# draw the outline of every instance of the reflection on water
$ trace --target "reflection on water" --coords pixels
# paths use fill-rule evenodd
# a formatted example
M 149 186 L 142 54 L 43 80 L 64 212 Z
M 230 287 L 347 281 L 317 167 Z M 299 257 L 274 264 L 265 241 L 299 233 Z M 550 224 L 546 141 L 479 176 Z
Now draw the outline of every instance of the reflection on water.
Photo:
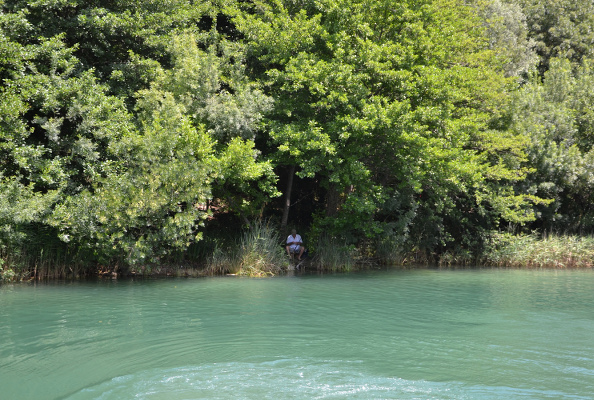
M 398 270 L 329 275 L 302 275 L 264 279 L 223 278 L 59 283 L 28 285 L 5 285 L 0 287 L 0 398 L 4 399 L 119 399 L 136 397 L 146 399 L 299 399 L 303 398 L 364 399 L 491 399 L 514 398 L 541 399 L 590 399 L 594 389 L 594 271 L 444 270 L 402 271 Z

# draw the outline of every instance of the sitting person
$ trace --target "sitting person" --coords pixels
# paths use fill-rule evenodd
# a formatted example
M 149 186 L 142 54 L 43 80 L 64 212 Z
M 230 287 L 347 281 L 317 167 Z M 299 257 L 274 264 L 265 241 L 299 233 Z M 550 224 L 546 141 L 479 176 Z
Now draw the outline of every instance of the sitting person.
M 298 260 L 300 260 L 305 250 L 303 245 L 301 235 L 297 234 L 294 228 L 291 233 L 292 234 L 288 236 L 287 240 L 286 251 L 290 258 L 292 254 L 298 254 Z

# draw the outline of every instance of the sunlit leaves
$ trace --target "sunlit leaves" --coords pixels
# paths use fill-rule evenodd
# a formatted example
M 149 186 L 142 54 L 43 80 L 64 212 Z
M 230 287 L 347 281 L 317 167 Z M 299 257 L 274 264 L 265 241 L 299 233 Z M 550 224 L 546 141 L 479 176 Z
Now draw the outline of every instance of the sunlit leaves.
M 51 191 L 44 193 L 35 192 L 33 183 L 26 186 L 19 181 L 18 177 L 7 177 L 0 173 L 0 250 L 8 246 L 17 244 L 26 237 L 20 229 L 22 225 L 37 222 L 41 220 L 51 212 L 51 208 L 57 199 L 58 195 L 57 191 Z
M 4 80 L 2 105 L 0 109 L 0 119 L 2 123 L 2 140 L 0 144 L 4 170 L 22 177 L 24 184 L 34 183 L 37 190 L 55 189 L 59 187 L 71 193 L 81 186 L 86 186 L 98 175 L 103 174 L 101 164 L 109 158 L 106 149 L 109 142 L 130 129 L 130 119 L 119 100 L 106 94 L 106 88 L 97 83 L 92 71 L 77 73 L 78 60 L 72 56 L 73 49 L 67 48 L 58 36 L 27 47 L 21 54 L 22 71 Z
M 95 246 L 103 256 L 117 258 L 125 254 L 125 261 L 131 264 L 154 261 L 176 249 L 184 249 L 197 238 L 198 228 L 208 214 L 199 207 L 211 197 L 210 186 L 215 160 L 212 154 L 213 143 L 202 128 L 195 129 L 188 120 L 170 109 L 176 106 L 170 102 L 164 102 L 154 113 L 152 120 L 145 121 L 143 132 L 132 132 L 110 147 L 125 168 L 118 169 L 95 185 L 93 192 L 87 191 L 70 198 L 53 213 L 52 222 L 66 234 L 76 238 L 88 246 Z
M 489 41 L 489 45 L 499 56 L 503 65 L 506 75 L 511 76 L 520 76 L 529 72 L 535 68 L 538 62 L 538 58 L 535 50 L 536 42 L 534 39 L 528 37 L 529 32 L 525 14 L 519 4 L 511 2 L 507 2 L 499 0 L 477 1 L 477 7 L 487 29 L 487 34 Z
M 297 163 L 299 176 L 319 179 L 321 186 L 327 190 L 327 213 L 334 221 L 320 223 L 340 235 L 346 230 L 365 231 L 376 215 L 383 215 L 384 220 L 401 219 L 399 215 L 386 216 L 381 210 L 389 193 L 402 193 L 401 212 L 407 215 L 415 208 L 420 235 L 445 235 L 446 225 L 435 231 L 425 225 L 442 218 L 459 204 L 458 198 L 469 199 L 475 209 L 492 208 L 490 196 L 473 196 L 473 192 L 484 190 L 498 196 L 485 181 L 501 182 L 521 180 L 525 172 L 521 167 L 523 142 L 511 135 L 499 133 L 490 127 L 502 114 L 511 81 L 505 79 L 500 64 L 483 33 L 475 8 L 458 1 L 388 2 L 348 1 L 308 3 L 297 10 L 290 1 L 258 2 L 249 14 L 236 18 L 239 29 L 246 35 L 249 52 L 258 58 L 254 72 L 263 71 L 258 77 L 267 83 L 269 92 L 277 99 L 268 123 L 271 139 L 280 152 L 275 154 L 281 163 Z M 503 214 L 499 206 L 484 227 L 496 225 Z M 335 211 L 334 191 L 338 191 L 338 215 Z M 417 193 L 418 200 L 411 200 L 411 193 Z M 505 213 L 505 217 L 514 218 L 514 213 Z M 520 167 L 519 175 L 511 170 Z

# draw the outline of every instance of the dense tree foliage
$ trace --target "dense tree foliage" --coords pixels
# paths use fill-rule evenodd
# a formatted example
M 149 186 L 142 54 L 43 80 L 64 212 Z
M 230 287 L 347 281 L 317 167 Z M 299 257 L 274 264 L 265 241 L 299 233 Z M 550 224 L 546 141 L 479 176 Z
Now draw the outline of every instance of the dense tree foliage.
M 589 0 L 518 0 L 517 2 L 523 7 L 529 30 L 529 35 L 536 43 L 536 50 L 540 57 L 540 73 L 544 73 L 549 67 L 550 60 L 554 58 L 566 58 L 574 62 L 579 63 L 586 59 L 594 57 L 594 3 Z
M 247 39 L 256 77 L 265 81 L 271 96 L 276 99 L 274 110 L 269 116 L 270 137 L 282 162 L 297 164 L 301 177 L 315 177 L 325 192 L 325 211 L 315 221 L 314 229 L 352 242 L 368 237 L 387 234 L 399 238 L 410 237 L 409 245 L 435 251 L 451 241 L 472 240 L 477 231 L 497 227 L 501 217 L 515 221 L 525 220 L 528 204 L 525 197 L 517 197 L 506 184 L 523 177 L 521 141 L 497 128 L 498 111 L 504 104 L 504 93 L 512 83 L 505 79 L 496 52 L 491 51 L 473 9 L 455 1 L 395 2 L 317 1 L 295 9 L 291 2 L 255 3 L 249 12 L 236 18 L 237 26 Z
M 321 0 L 315 1 L 271 0 L 210 2 L 137 0 L 91 1 L 87 0 L 1 1 L 0 8 L 0 249 L 4 256 L 24 246 L 28 233 L 41 229 L 70 248 L 84 249 L 89 262 L 135 265 L 163 261 L 201 240 L 212 224 L 249 224 L 261 216 L 280 221 L 283 210 L 281 192 L 285 191 L 285 219 L 302 223 L 311 245 L 324 238 L 373 252 L 386 247 L 432 258 L 451 251 L 478 255 L 490 232 L 507 226 L 590 232 L 594 226 L 590 202 L 593 134 L 592 96 L 592 2 L 485 0 L 470 2 L 458 0 Z M 289 208 L 292 193 L 300 205 Z
M 66 31 L 51 37 L 18 36 L 11 29 L 15 20 L 25 27 L 29 35 L 39 35 L 44 15 L 24 10 L 18 13 L 4 15 L 3 54 L 6 61 L 3 65 L 2 140 L 0 144 L 3 184 L 1 194 L 4 200 L 1 221 L 7 244 L 18 236 L 16 224 L 41 224 L 55 227 L 62 240 L 91 250 L 98 261 L 121 260 L 131 264 L 156 260 L 174 250 L 183 249 L 200 237 L 198 228 L 209 213 L 206 206 L 214 195 L 222 197 L 228 207 L 246 218 L 257 211 L 270 195 L 276 195 L 270 162 L 259 162 L 253 139 L 262 114 L 271 102 L 255 85 L 242 78 L 241 49 L 217 39 L 197 38 L 188 33 L 169 32 L 163 50 L 139 63 L 150 69 L 150 81 L 136 87 L 131 110 L 129 92 L 118 97 L 110 93 L 119 93 L 111 78 L 119 71 L 114 68 L 110 77 L 86 66 L 91 60 L 77 58 L 79 46 L 68 47 L 67 43 L 77 31 Z M 79 21 L 87 10 L 82 7 L 75 16 L 66 13 L 47 21 L 48 25 L 70 26 L 60 18 Z M 117 61 L 121 54 L 109 53 L 108 59 Z M 167 54 L 166 68 L 157 60 Z M 53 33 L 58 28 L 44 28 L 43 33 Z M 30 17 L 36 22 L 35 29 L 25 17 Z M 61 2 L 54 7 L 70 7 Z M 156 34 L 149 31 L 144 40 Z
M 593 146 L 594 124 L 592 109 L 594 97 L 594 78 L 591 61 L 574 71 L 567 59 L 552 59 L 543 81 L 536 76 L 522 90 L 517 92 L 512 107 L 513 122 L 511 129 L 525 136 L 530 142 L 528 149 L 530 164 L 535 169 L 521 185 L 523 190 L 555 201 L 545 206 L 539 207 L 539 220 L 536 226 L 551 231 L 566 231 L 574 233 L 591 233 L 594 227 L 594 219 L 591 194 L 594 188 L 594 181 L 592 175 L 594 156 Z
M 501 0 L 492 0 L 483 2 L 477 2 L 477 11 L 486 29 L 486 34 L 489 41 L 489 47 L 498 53 L 501 58 L 503 58 L 505 72 L 507 76 L 522 76 L 530 72 L 535 66 L 538 61 L 538 57 L 535 50 L 536 46 L 536 40 L 529 37 L 529 32 L 525 14 L 524 14 L 520 5 L 513 3 L 508 3 Z

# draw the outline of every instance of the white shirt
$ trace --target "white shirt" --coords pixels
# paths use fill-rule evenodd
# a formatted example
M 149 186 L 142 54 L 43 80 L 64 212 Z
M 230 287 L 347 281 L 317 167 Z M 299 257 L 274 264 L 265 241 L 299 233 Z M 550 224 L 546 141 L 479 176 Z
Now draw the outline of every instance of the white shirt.
M 298 250 L 299 250 L 300 246 L 299 244 L 292 244 L 295 243 L 301 243 L 302 241 L 301 235 L 297 234 L 294 237 L 291 235 L 288 236 L 287 241 L 287 245 L 289 245 L 291 250 L 295 251 Z

